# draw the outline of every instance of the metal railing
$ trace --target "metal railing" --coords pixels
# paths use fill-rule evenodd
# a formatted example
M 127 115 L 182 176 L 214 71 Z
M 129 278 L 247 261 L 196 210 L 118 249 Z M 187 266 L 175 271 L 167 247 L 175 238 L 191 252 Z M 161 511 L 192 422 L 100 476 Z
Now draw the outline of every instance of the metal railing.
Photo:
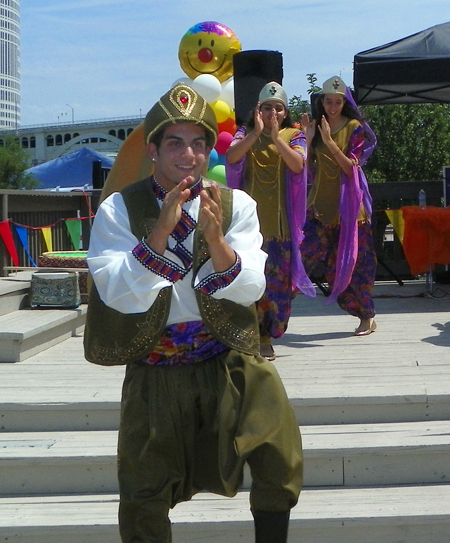
M 96 119 L 90 120 L 83 120 L 72 122 L 58 122 L 28 125 L 24 125 L 17 127 L 0 127 L 0 137 L 3 135 L 10 135 L 19 134 L 22 132 L 28 132 L 33 129 L 39 129 L 43 128 L 51 130 L 60 130 L 64 128 L 71 129 L 75 127 L 84 127 L 94 125 L 113 125 L 119 123 L 128 123 L 139 124 L 143 119 L 142 115 L 134 115 L 132 116 L 128 116 Z

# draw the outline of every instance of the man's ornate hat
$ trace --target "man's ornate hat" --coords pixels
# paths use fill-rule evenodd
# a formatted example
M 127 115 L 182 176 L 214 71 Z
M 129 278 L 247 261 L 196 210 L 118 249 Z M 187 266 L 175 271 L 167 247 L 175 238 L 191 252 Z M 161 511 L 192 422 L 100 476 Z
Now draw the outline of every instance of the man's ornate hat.
M 147 114 L 144 121 L 144 135 L 146 143 L 150 143 L 158 132 L 167 125 L 171 123 L 190 122 L 200 125 L 212 136 L 214 146 L 217 140 L 218 130 L 216 118 L 214 112 L 207 102 L 195 91 L 191 88 L 183 83 L 179 83 L 172 88 L 163 96 L 159 100 L 151 109 Z

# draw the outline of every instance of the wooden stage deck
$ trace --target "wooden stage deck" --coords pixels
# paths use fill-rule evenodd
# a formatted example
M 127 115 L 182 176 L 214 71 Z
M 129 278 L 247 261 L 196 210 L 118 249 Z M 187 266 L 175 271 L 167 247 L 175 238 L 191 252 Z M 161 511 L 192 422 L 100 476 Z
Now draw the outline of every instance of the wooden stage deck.
M 295 299 L 289 327 L 285 335 L 274 343 L 278 357 L 275 363 L 293 403 L 308 412 L 304 424 L 317 424 L 315 410 L 334 404 L 339 399 L 339 405 L 376 405 L 382 407 L 386 399 L 398 405 L 398 418 L 402 419 L 401 410 L 408 404 L 414 404 L 420 411 L 422 403 L 430 413 L 434 406 L 449 398 L 450 390 L 450 295 L 445 294 L 445 286 L 439 286 L 432 297 L 427 295 L 424 281 L 413 281 L 401 286 L 394 282 L 377 283 L 374 292 L 378 329 L 368 337 L 356 337 L 351 334 L 359 321 L 340 310 L 336 305 L 325 307 L 320 293 L 315 300 L 300 296 Z M 8 405 L 25 410 L 26 406 L 46 410 L 49 404 L 59 405 L 94 403 L 116 409 L 124 372 L 123 367 L 101 367 L 87 363 L 83 358 L 82 336 L 78 335 L 19 363 L 13 364 L 0 364 L 0 404 L 7 409 Z M 349 419 L 340 421 L 338 416 L 333 416 L 328 423 L 357 422 L 355 414 L 349 414 Z
M 309 543 L 401 543 L 448 543 L 450 522 L 450 285 L 435 285 L 433 294 L 428 293 L 424 279 L 399 285 L 394 282 L 377 282 L 374 292 L 378 329 L 368 337 L 355 337 L 352 332 L 359 322 L 335 306 L 324 306 L 322 294 L 312 300 L 299 295 L 295 300 L 287 333 L 275 343 L 276 365 L 293 406 L 303 435 L 305 454 L 305 489 L 291 515 L 290 541 Z M 0 496 L 0 539 L 21 543 L 119 543 L 114 456 L 124 367 L 100 367 L 85 362 L 80 334 L 20 362 L 0 364 L 0 444 L 3 451 L 0 463 L 0 478 L 9 490 Z M 237 497 L 229 500 L 203 493 L 173 510 L 174 541 L 184 542 L 204 540 L 221 543 L 235 539 L 245 543 L 253 541 L 251 514 L 248 507 L 248 492 L 245 488 Z

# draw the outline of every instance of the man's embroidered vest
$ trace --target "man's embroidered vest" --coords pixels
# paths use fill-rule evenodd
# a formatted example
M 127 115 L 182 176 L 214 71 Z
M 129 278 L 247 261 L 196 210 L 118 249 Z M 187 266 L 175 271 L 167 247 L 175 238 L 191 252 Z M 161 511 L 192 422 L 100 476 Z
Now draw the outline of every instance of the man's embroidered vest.
M 90 362 L 102 365 L 120 365 L 139 360 L 150 352 L 157 343 L 166 324 L 169 315 L 172 291 L 171 286 L 162 289 L 147 312 L 128 314 L 121 313 L 105 305 L 101 300 L 94 283 L 90 292 L 84 339 L 85 358 Z M 259 333 L 255 303 L 248 307 L 226 300 L 219 300 L 196 291 L 197 302 L 202 320 L 211 334 L 222 343 L 233 349 L 249 354 L 259 354 Z M 139 239 L 148 235 L 158 218 L 160 210 L 149 178 L 126 187 L 122 193 L 128 212 L 132 232 Z M 203 263 L 210 257 L 207 244 L 198 224 L 194 235 L 193 266 L 194 277 Z M 232 190 L 221 186 L 221 192 L 224 233 L 229 227 L 232 216 Z

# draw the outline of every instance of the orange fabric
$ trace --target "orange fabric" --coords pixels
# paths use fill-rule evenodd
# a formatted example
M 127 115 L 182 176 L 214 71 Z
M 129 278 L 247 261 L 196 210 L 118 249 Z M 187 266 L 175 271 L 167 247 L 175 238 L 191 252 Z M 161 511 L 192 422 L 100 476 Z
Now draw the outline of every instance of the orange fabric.
M 122 189 L 131 184 L 147 177 L 153 173 L 153 165 L 147 153 L 144 135 L 143 122 L 131 132 L 122 145 L 106 180 L 101 196 L 101 201 L 114 192 L 120 192 Z
M 441 208 L 430 206 L 422 209 L 417 206 L 408 206 L 402 208 L 405 225 L 403 244 L 404 253 L 410 267 L 412 275 L 417 275 L 430 271 L 430 265 L 433 269 L 435 264 L 450 265 L 450 208 Z

